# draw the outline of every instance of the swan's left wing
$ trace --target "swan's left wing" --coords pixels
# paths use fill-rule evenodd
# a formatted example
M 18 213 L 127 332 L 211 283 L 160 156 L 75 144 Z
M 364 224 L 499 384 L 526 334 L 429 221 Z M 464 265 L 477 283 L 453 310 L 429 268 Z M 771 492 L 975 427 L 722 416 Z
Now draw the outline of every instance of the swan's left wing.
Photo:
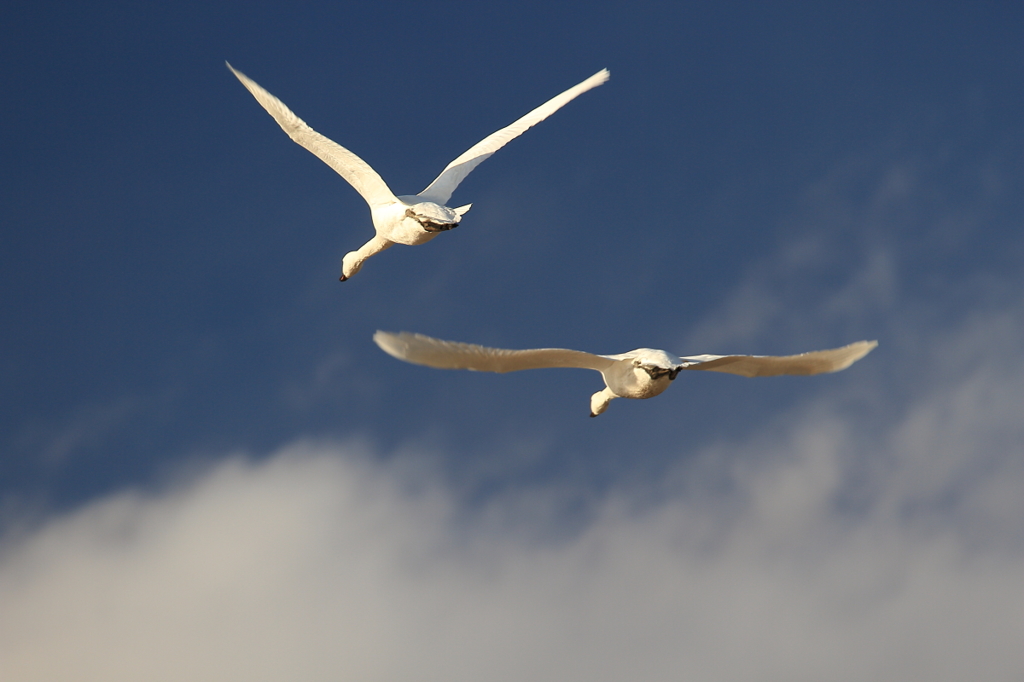
M 543 349 L 511 350 L 492 348 L 466 343 L 447 341 L 409 332 L 393 333 L 377 331 L 373 338 L 379 347 L 390 355 L 406 362 L 444 369 L 463 369 L 502 373 L 527 369 L 565 367 L 593 369 L 601 372 L 616 363 L 615 359 L 574 350 L 547 348 Z
M 312 129 L 282 102 L 245 75 L 227 63 L 228 67 L 240 81 L 289 136 L 292 140 L 318 157 L 350 183 L 371 207 L 384 206 L 395 202 L 396 198 L 382 178 L 362 159 L 347 149 Z
M 418 195 L 421 199 L 444 205 L 449 201 L 451 195 L 464 178 L 478 165 L 507 143 L 549 116 L 579 95 L 606 82 L 610 76 L 606 68 L 584 81 L 558 95 L 530 112 L 510 125 L 492 134 L 472 147 L 450 163 L 434 181 Z
M 859 341 L 840 348 L 810 352 L 787 356 L 767 356 L 733 355 L 726 356 L 706 355 L 682 357 L 681 369 L 690 370 L 706 370 L 729 373 L 750 377 L 756 377 L 786 375 L 812 375 L 822 373 L 836 372 L 844 369 L 863 357 L 877 346 L 877 341 Z

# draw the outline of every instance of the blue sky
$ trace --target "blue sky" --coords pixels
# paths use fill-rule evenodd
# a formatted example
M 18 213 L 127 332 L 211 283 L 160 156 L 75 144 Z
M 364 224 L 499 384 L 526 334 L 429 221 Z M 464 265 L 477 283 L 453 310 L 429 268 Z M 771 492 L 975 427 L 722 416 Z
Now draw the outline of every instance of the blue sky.
M 16 679 L 262 678 L 473 679 L 621 679 L 629 669 L 652 679 L 794 679 L 1020 679 L 1021 599 L 1024 365 L 1024 11 L 999 3 L 776 3 L 592 3 L 586 10 L 522 3 L 173 5 L 161 9 L 114 3 L 77 8 L 37 2 L 7 9 L 0 34 L 4 82 L 0 200 L 0 603 L 0 677 Z M 648 346 L 680 354 L 786 354 L 877 338 L 874 353 L 842 374 L 757 380 L 690 372 L 654 401 L 616 401 L 600 419 L 586 418 L 599 375 L 576 369 L 498 375 L 439 371 L 396 362 L 371 342 L 376 328 L 511 348 L 557 346 L 610 354 Z M 373 235 L 367 205 L 338 175 L 288 139 L 224 66 L 225 59 L 269 90 L 317 130 L 360 154 L 400 194 L 418 192 L 467 147 L 603 67 L 612 77 L 496 153 L 463 182 L 451 201 L 474 204 L 460 227 L 420 247 L 396 247 L 371 259 L 351 282 L 337 282 L 340 258 Z

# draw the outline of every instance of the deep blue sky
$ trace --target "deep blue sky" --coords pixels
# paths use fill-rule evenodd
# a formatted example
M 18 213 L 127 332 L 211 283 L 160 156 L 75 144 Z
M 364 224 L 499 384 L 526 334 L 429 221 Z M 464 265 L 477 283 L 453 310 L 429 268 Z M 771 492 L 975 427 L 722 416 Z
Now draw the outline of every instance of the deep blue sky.
M 899 462 L 944 462 L 926 495 L 912 486 L 892 509 L 955 508 L 977 481 L 1020 481 L 1019 378 L 1024 362 L 1024 6 L 1004 2 L 714 3 L 260 3 L 32 3 L 7 6 L 0 26 L 0 150 L 0 521 L 7 527 L 61 517 L 127 490 L 158 491 L 237 454 L 264 463 L 298 442 L 356 442 L 371 462 L 424 461 L 458 503 L 476 508 L 513 491 L 559 485 L 543 535 L 609 491 L 630 489 L 638 506 L 655 504 L 657 486 L 716 452 L 755 467 L 763 451 L 782 452 L 814 423 L 844 424 L 849 435 L 822 449 L 850 464 L 833 499 L 833 511 L 875 509 L 880 472 L 902 470 Z M 692 372 L 654 401 L 615 401 L 600 419 L 587 419 L 588 400 L 602 384 L 595 372 L 556 370 L 497 375 L 432 370 L 397 362 L 372 344 L 375 329 L 421 332 L 442 338 L 512 348 L 557 346 L 610 354 L 651 346 L 672 352 L 786 354 L 878 338 L 879 349 L 846 372 L 823 377 L 758 380 Z M 225 59 L 280 98 L 313 127 L 366 159 L 398 194 L 417 193 L 467 147 L 603 67 L 611 81 L 581 96 L 484 162 L 455 192 L 451 205 L 474 204 L 460 227 L 421 247 L 395 247 L 371 260 L 351 282 L 337 282 L 340 258 L 373 235 L 369 212 L 359 195 L 323 163 L 288 139 L 225 67 Z M 1019 551 L 1024 536 L 1003 507 L 983 517 L 946 519 L 934 527 L 1002 529 Z M 722 490 L 743 488 L 726 474 L 701 481 Z

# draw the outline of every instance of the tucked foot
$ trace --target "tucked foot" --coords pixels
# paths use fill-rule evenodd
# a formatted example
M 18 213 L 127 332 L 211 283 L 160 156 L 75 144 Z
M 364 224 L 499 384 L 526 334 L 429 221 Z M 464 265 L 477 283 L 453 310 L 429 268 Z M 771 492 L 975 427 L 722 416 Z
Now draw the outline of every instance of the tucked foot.
M 433 233 L 437 233 L 450 230 L 458 226 L 458 224 L 442 223 L 437 223 L 420 220 L 420 223 L 425 231 Z

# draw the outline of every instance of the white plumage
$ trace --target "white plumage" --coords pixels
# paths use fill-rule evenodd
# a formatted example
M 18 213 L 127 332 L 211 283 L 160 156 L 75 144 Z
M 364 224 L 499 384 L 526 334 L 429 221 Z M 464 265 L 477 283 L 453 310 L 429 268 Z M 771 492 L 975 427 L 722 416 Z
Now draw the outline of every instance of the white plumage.
M 411 363 L 446 369 L 463 369 L 501 373 L 529 369 L 556 367 L 586 368 L 601 372 L 607 387 L 591 397 L 591 416 L 597 416 L 606 410 L 610 401 L 616 397 L 643 399 L 661 394 L 682 370 L 704 370 L 729 373 L 749 377 L 788 375 L 810 375 L 840 371 L 862 358 L 878 345 L 876 341 L 859 341 L 840 348 L 783 356 L 733 355 L 705 355 L 678 357 L 662 350 L 644 348 L 617 355 L 599 355 L 573 350 L 552 348 L 519 350 L 509 350 L 441 340 L 418 334 L 377 331 L 373 339 L 380 348 L 392 356 Z
M 367 258 L 395 244 L 415 245 L 427 242 L 441 232 L 456 227 L 472 204 L 450 209 L 446 204 L 461 181 L 478 165 L 507 143 L 547 117 L 579 95 L 608 81 L 609 71 L 602 70 L 533 110 L 510 125 L 495 132 L 452 161 L 430 185 L 417 195 L 396 196 L 372 168 L 352 152 L 313 130 L 278 99 L 228 63 L 228 67 L 291 138 L 326 163 L 352 185 L 369 205 L 376 235 L 359 249 L 344 255 L 340 280 L 345 280 L 358 272 Z

